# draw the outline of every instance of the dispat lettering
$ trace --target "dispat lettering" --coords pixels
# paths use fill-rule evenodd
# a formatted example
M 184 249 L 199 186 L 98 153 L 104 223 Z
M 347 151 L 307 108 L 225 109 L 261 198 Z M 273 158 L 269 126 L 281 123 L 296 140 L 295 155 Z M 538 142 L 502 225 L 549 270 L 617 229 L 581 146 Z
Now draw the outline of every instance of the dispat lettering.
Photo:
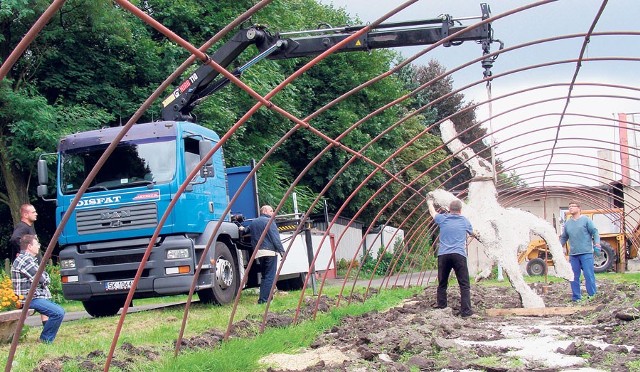
M 121 196 L 112 196 L 108 197 L 103 197 L 83 199 L 78 202 L 77 207 L 90 206 L 100 205 L 104 205 L 116 203 L 119 203 L 121 199 Z

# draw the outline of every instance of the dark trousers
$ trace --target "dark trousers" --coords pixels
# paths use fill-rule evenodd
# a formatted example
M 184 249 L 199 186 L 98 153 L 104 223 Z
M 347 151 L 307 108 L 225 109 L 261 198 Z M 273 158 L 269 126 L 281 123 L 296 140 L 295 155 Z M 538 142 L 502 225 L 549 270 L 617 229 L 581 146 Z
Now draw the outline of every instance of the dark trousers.
M 448 281 L 451 270 L 453 269 L 457 278 L 459 284 L 461 295 L 461 301 L 460 316 L 468 316 L 472 314 L 470 294 L 470 283 L 466 257 L 458 254 L 446 254 L 438 256 L 438 277 L 437 300 L 437 306 L 443 308 L 447 306 L 447 293 Z
M 266 303 L 268 300 L 271 288 L 273 284 L 277 269 L 277 256 L 264 256 L 260 258 L 261 264 L 261 269 L 262 275 L 260 287 L 260 293 L 258 303 Z

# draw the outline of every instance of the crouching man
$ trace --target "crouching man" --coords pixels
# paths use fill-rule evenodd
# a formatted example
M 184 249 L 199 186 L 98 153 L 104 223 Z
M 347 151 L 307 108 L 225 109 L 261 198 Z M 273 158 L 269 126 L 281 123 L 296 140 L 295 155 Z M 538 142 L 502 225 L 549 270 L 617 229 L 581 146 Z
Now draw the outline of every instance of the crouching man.
M 26 234 L 20 240 L 20 251 L 11 268 L 11 278 L 14 288 L 14 292 L 19 296 L 26 298 L 38 268 L 35 258 L 39 253 L 40 249 L 40 244 L 36 235 Z M 30 304 L 30 308 L 44 315 L 48 316 L 48 320 L 43 323 L 43 330 L 40 336 L 40 341 L 46 343 L 52 343 L 54 340 L 64 317 L 64 311 L 62 307 L 51 301 L 51 294 L 48 287 L 50 283 L 50 278 L 47 272 L 43 272 L 37 285 L 34 295 Z

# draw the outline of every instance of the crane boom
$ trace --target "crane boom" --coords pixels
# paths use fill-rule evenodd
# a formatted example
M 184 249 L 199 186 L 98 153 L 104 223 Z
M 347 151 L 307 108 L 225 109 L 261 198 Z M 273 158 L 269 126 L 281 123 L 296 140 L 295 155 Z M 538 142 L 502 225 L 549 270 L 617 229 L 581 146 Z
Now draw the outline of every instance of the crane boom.
M 231 72 L 237 77 L 250 66 L 263 59 L 285 59 L 305 57 L 318 55 L 357 32 L 366 26 L 349 26 L 345 27 L 272 34 L 264 26 L 253 26 L 239 31 L 209 57 L 224 68 L 236 60 L 241 53 L 251 45 L 255 45 L 260 54 L 244 65 Z M 455 25 L 457 21 L 447 14 L 439 18 L 395 23 L 384 23 L 348 43 L 336 52 L 367 51 L 377 49 L 434 44 L 450 35 L 463 30 L 467 26 Z M 166 121 L 175 120 L 193 121 L 190 112 L 202 99 L 222 88 L 230 81 L 225 78 L 214 81 L 220 73 L 208 64 L 203 64 L 169 96 L 163 100 L 162 119 Z M 467 31 L 447 42 L 444 46 L 455 46 L 467 41 L 475 41 L 482 44 L 484 54 L 488 54 L 489 45 L 494 41 L 490 22 Z M 481 3 L 482 19 L 490 18 L 489 4 Z M 492 60 L 483 60 L 483 67 L 487 69 L 491 68 Z M 297 37 L 287 37 L 292 35 L 302 35 Z

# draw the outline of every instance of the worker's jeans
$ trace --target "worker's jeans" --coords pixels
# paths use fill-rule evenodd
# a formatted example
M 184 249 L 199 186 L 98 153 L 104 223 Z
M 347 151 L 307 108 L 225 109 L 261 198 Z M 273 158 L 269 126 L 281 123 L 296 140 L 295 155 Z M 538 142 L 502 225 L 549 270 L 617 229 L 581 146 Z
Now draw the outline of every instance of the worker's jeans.
M 63 320 L 65 312 L 63 308 L 57 304 L 47 299 L 41 298 L 33 298 L 30 304 L 30 308 L 41 314 L 48 316 L 48 319 L 44 325 L 43 330 L 40 336 L 40 340 L 43 342 L 49 343 L 53 342 Z
M 260 258 L 262 270 L 262 275 L 260 287 L 260 294 L 258 302 L 259 304 L 267 302 L 269 297 L 270 292 L 275 276 L 277 268 L 277 256 L 264 256 Z
M 447 306 L 447 291 L 449 275 L 453 268 L 460 288 L 461 296 L 461 302 L 460 315 L 464 317 L 474 314 L 471 307 L 470 290 L 470 283 L 466 257 L 455 253 L 453 254 L 438 255 L 438 277 L 437 300 L 437 308 L 443 308 Z
M 592 296 L 596 294 L 596 289 L 593 253 L 586 253 L 584 254 L 570 256 L 570 262 L 574 275 L 574 279 L 571 283 L 572 295 L 572 301 L 577 301 L 581 299 L 580 279 L 581 269 L 584 276 L 586 289 L 589 296 Z

